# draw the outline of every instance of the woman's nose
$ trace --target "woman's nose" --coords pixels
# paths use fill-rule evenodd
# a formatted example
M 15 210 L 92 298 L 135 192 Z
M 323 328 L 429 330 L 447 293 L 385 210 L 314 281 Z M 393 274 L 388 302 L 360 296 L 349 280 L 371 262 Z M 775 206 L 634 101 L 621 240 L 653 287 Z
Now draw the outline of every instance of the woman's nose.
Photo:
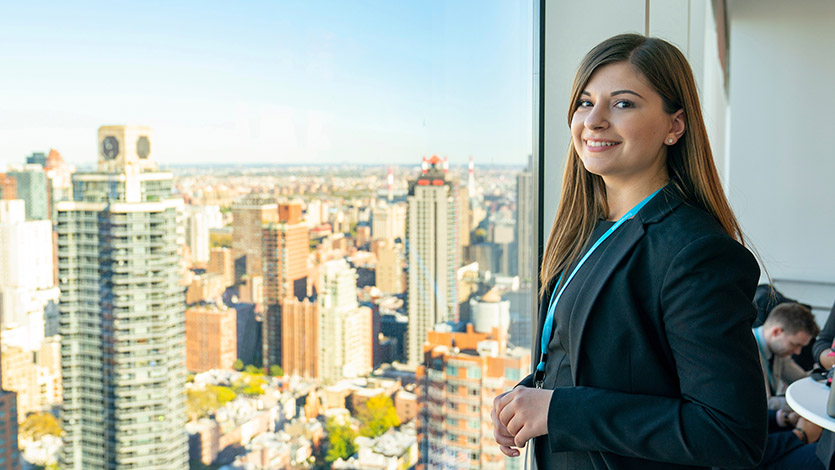
M 607 106 L 601 103 L 596 103 L 590 110 L 586 116 L 585 125 L 588 129 L 596 129 L 607 128 L 608 126 Z

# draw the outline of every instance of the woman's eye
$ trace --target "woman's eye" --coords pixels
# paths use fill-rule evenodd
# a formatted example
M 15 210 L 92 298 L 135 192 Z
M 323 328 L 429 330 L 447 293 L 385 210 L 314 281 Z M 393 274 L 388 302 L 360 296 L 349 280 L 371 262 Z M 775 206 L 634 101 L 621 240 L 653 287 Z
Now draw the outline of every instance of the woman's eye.
M 593 107 L 593 104 L 588 100 L 579 100 L 577 104 L 578 109 L 579 108 L 588 107 Z
M 615 103 L 615 107 L 623 109 L 635 107 L 633 102 L 626 100 L 620 100 Z

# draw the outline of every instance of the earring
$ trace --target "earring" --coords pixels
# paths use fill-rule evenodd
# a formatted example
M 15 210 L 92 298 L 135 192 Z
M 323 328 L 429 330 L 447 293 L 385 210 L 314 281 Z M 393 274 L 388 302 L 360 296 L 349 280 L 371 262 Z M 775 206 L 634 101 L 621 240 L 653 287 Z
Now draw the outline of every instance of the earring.
M 667 140 L 668 144 L 672 144 L 674 143 L 674 139 L 672 138 L 670 138 Z

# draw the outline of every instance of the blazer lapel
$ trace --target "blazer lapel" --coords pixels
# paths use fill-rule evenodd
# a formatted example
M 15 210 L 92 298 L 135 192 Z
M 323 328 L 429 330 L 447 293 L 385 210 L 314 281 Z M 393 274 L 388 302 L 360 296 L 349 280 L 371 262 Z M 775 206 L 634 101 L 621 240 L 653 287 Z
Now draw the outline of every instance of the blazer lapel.
M 612 235 L 610 239 L 599 248 L 603 250 L 602 255 L 596 265 L 589 267 L 595 271 L 583 285 L 574 304 L 574 308 L 569 325 L 569 354 L 573 383 L 576 387 L 578 378 L 579 358 L 585 325 L 595 301 L 609 278 L 620 263 L 645 233 L 645 226 L 660 221 L 675 209 L 682 201 L 670 183 L 652 200 L 631 220 L 627 221 Z
M 584 284 L 575 302 L 569 325 L 569 336 L 571 340 L 569 344 L 569 352 L 573 383 L 577 386 L 579 352 L 581 347 L 584 327 L 596 299 L 608 279 L 622 260 L 645 233 L 643 224 L 637 218 L 624 223 L 601 248 L 603 251 L 599 261 L 593 266 L 594 274 Z

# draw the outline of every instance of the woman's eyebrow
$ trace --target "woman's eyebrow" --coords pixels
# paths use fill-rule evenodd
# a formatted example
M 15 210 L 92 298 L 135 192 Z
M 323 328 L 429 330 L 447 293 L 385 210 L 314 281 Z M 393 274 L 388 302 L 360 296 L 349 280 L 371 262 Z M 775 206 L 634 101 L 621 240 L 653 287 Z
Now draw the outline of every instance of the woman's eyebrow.
M 642 99 L 644 99 L 645 98 L 636 92 L 626 89 L 623 90 L 618 90 L 611 93 L 611 96 L 615 96 L 621 94 L 632 94 Z
M 644 97 L 636 92 L 626 89 L 622 89 L 624 90 L 617 90 L 611 93 L 610 96 L 614 96 L 622 94 L 632 94 L 642 99 L 646 99 Z M 581 95 L 591 96 L 592 95 L 588 92 L 584 90 L 585 91 L 582 91 Z

